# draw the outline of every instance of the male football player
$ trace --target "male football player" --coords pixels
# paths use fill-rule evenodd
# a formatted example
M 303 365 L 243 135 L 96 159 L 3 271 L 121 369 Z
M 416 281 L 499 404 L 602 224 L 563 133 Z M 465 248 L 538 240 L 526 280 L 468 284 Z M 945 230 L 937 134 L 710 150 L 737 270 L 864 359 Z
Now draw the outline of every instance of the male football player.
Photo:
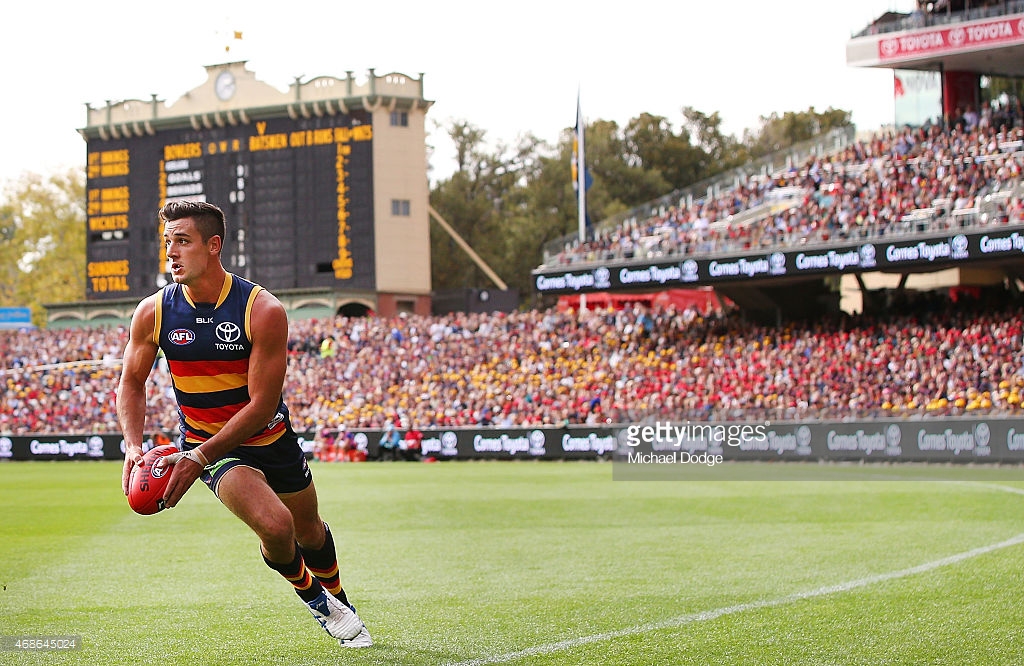
M 215 205 L 196 201 L 169 202 L 158 212 L 164 223 L 163 239 L 172 282 L 140 303 L 133 314 L 117 395 L 117 412 L 126 447 L 122 484 L 127 495 L 132 468 L 141 463 L 146 411 L 146 383 L 159 350 L 165 355 L 179 409 L 179 452 L 163 459 L 172 467 L 164 497 L 167 508 L 175 506 L 198 478 L 203 480 L 225 506 L 257 534 L 265 563 L 286 578 L 323 628 L 344 647 L 365 647 L 372 644 L 368 631 L 350 603 L 340 583 L 338 562 L 332 533 L 319 515 L 317 493 L 282 396 L 287 363 L 288 319 L 283 305 L 270 292 L 225 270 L 221 257 L 226 231 L 224 213 Z

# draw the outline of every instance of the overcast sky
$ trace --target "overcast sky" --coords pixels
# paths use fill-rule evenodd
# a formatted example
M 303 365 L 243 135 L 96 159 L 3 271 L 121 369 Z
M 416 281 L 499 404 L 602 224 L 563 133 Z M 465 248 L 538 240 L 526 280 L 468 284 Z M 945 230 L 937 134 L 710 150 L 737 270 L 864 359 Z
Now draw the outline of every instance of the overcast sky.
M 0 182 L 26 171 L 43 173 L 66 166 L 85 165 L 85 144 L 75 130 L 85 124 L 85 103 L 158 96 L 170 103 L 206 80 L 205 65 L 244 59 L 258 78 L 284 91 L 296 76 L 345 75 L 345 71 L 425 75 L 425 96 L 436 102 L 428 114 L 428 141 L 435 146 L 432 179 L 449 174 L 454 167 L 452 152 L 438 124 L 461 118 L 484 130 L 491 141 L 511 142 L 527 131 L 551 143 L 574 122 L 578 89 L 585 120 L 606 119 L 623 123 L 645 111 L 663 116 L 678 128 L 684 105 L 721 116 L 725 132 L 739 136 L 772 112 L 835 108 L 850 110 L 858 127 L 873 129 L 893 120 L 891 71 L 850 68 L 844 52 L 851 35 L 888 10 L 909 11 L 914 0 L 718 0 L 714 2 L 643 0 L 612 4 L 525 0 L 514 3 L 465 2 L 461 0 L 350 2 L 181 0 L 172 4 L 98 0 L 90 3 L 19 2 L 5 9 L 0 34 L 4 94 L 0 103 Z

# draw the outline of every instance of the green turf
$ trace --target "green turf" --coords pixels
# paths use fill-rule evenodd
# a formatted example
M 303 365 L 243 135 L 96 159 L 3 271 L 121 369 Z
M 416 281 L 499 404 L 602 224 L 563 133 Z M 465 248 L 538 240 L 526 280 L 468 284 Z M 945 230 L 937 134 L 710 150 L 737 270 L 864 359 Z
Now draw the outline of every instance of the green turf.
M 970 481 L 828 481 L 614 482 L 609 463 L 314 464 L 323 515 L 331 523 L 342 552 L 343 581 L 377 643 L 369 650 L 343 650 L 318 627 L 282 579 L 262 564 L 254 537 L 199 485 L 175 509 L 147 518 L 132 514 L 119 490 L 119 463 L 0 463 L 0 635 L 80 635 L 81 649 L 59 654 L 0 651 L 0 664 L 431 664 L 464 663 L 569 664 L 1019 664 L 1024 653 L 1024 586 L 1020 585 L 1024 544 L 1007 546 L 915 573 L 905 571 L 1024 534 L 1024 484 L 971 470 Z M 851 589 L 827 589 L 853 580 L 864 583 Z M 889 580 L 862 582 L 897 571 Z

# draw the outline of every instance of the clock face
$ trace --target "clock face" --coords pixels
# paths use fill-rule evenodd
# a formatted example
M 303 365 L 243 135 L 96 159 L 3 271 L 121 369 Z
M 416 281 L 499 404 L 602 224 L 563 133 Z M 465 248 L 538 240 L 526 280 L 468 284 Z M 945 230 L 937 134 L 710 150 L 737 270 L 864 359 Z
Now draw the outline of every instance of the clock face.
M 220 100 L 225 101 L 229 99 L 234 95 L 236 87 L 235 79 L 232 73 L 228 71 L 222 71 L 217 77 L 215 81 L 215 93 Z

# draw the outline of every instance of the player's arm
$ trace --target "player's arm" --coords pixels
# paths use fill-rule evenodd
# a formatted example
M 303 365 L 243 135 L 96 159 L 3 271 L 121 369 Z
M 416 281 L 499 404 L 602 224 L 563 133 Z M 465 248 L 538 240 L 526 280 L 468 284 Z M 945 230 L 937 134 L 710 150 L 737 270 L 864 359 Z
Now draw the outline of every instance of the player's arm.
M 125 457 L 122 479 L 123 492 L 127 495 L 131 469 L 142 461 L 142 447 L 146 416 L 146 384 L 158 352 L 158 347 L 154 340 L 156 295 L 140 301 L 132 317 L 128 341 L 124 351 L 122 370 L 116 394 L 116 412 L 125 443 Z
M 284 307 L 276 297 L 264 290 L 258 294 L 253 304 L 250 323 L 252 342 L 248 371 L 248 389 L 250 402 L 224 424 L 221 430 L 196 449 L 204 460 L 212 461 L 224 456 L 255 433 L 263 429 L 275 416 L 282 395 L 287 365 L 288 320 Z M 202 471 L 203 465 L 187 458 L 175 466 L 164 495 L 166 506 L 174 507 Z

